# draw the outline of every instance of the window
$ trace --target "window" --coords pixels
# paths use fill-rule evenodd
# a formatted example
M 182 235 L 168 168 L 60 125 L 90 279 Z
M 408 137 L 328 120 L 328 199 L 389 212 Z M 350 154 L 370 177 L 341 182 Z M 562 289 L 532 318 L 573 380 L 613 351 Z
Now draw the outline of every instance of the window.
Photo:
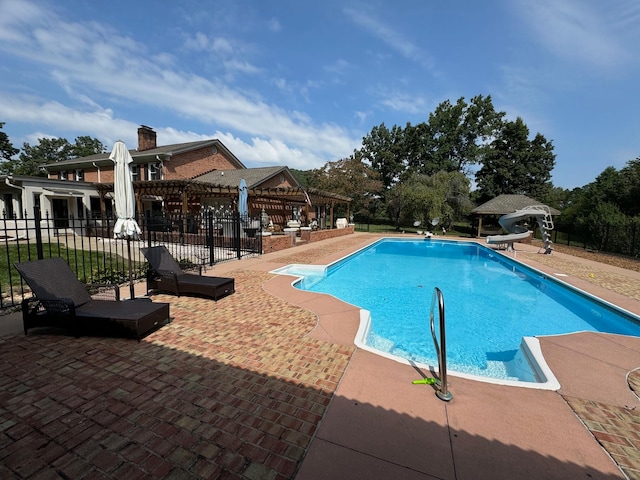
M 84 170 L 80 169 L 76 169 L 75 174 L 75 181 L 81 182 L 84 181 Z
M 156 163 L 151 163 L 147 164 L 147 172 L 148 170 L 147 180 L 161 180 L 162 178 L 162 164 L 158 162 L 154 162 Z
M 61 170 L 59 173 L 59 179 L 62 180 L 67 180 L 67 171 L 65 170 Z
M 139 165 L 136 165 L 132 164 L 131 167 L 132 177 L 133 181 L 135 181 L 139 180 L 139 169 L 140 171 Z

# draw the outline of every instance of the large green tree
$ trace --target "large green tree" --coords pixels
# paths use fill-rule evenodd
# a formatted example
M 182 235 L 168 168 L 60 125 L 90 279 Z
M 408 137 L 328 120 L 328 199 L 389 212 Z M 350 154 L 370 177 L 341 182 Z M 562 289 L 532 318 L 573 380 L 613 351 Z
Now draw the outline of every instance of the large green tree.
M 555 156 L 552 143 L 539 133 L 533 139 L 529 141 L 529 129 L 519 116 L 515 121 L 504 122 L 503 126 L 489 146 L 484 152 L 481 168 L 476 173 L 476 180 L 480 194 L 480 200 L 484 201 L 502 194 L 522 194 L 538 199 L 546 197 L 552 187 L 551 181 L 551 172 L 555 165 Z
M 640 215 L 640 157 L 628 162 L 624 168 L 620 170 L 620 197 L 619 204 L 621 211 L 630 216 L 636 216 Z
M 447 100 L 439 104 L 429 118 L 430 133 L 433 147 L 431 163 L 437 167 L 437 171 L 443 170 L 449 172 L 454 171 L 468 174 L 471 166 L 480 162 L 488 142 L 500 129 L 503 123 L 504 112 L 497 112 L 494 107 L 490 96 L 477 95 L 468 104 L 462 96 L 454 105 Z M 421 173 L 433 174 L 435 171 L 422 170 Z
M 404 140 L 403 128 L 394 125 L 390 131 L 383 122 L 381 125 L 373 127 L 372 131 L 363 138 L 362 147 L 359 151 L 354 152 L 352 157 L 361 159 L 370 164 L 373 169 L 379 173 L 384 186 L 389 188 L 399 181 L 400 177 L 406 168 L 408 161 L 406 148 Z
M 18 149 L 14 148 L 8 136 L 5 132 L 1 131 L 5 124 L 5 122 L 0 122 L 0 161 L 3 163 L 0 163 L 0 172 L 5 173 L 4 169 L 5 163 L 12 160 L 10 159 L 20 151 Z
M 480 162 L 489 140 L 500 130 L 504 113 L 495 110 L 490 96 L 484 97 L 480 95 L 471 99 L 468 104 L 462 96 L 454 105 L 448 100 L 439 104 L 427 121 L 413 126 L 408 122 L 404 129 L 396 125 L 389 130 L 384 123 L 373 128 L 369 134 L 363 138 L 363 146 L 357 153 L 371 163 L 372 167 L 380 173 L 385 187 L 389 189 L 397 183 L 402 182 L 415 173 L 433 175 L 439 171 L 469 173 L 471 166 Z
M 40 138 L 38 144 L 33 146 L 26 142 L 24 144 L 18 159 L 13 162 L 12 173 L 16 175 L 35 176 L 47 176 L 46 172 L 42 167 L 42 165 L 68 159 L 72 156 L 73 146 L 65 138 Z
M 77 158 L 89 156 L 94 154 L 105 153 L 107 150 L 101 141 L 95 138 L 88 136 L 80 136 L 76 137 L 74 146 L 72 144 L 71 157 Z
M 329 162 L 319 169 L 313 171 L 308 179 L 310 186 L 323 190 L 332 192 L 352 198 L 351 210 L 355 215 L 368 216 L 382 191 L 382 184 L 379 174 L 359 158 L 352 157 L 333 162 Z
M 107 150 L 100 141 L 94 138 L 87 136 L 81 136 L 76 138 L 75 143 L 71 144 L 66 138 L 42 138 L 38 139 L 38 144 L 33 146 L 25 142 L 18 158 L 13 158 L 3 162 L 0 168 L 3 174 L 8 174 L 30 176 L 47 176 L 46 171 L 41 167 L 44 165 L 70 159 L 92 155 L 98 153 L 103 153 Z
M 406 217 L 405 221 L 419 221 L 421 225 L 426 226 L 435 218 L 439 219 L 440 225 L 449 228 L 453 221 L 468 213 L 471 207 L 471 203 L 469 199 L 470 187 L 470 181 L 465 175 L 459 172 L 446 172 L 442 171 L 432 175 L 414 174 L 410 176 L 404 184 L 402 190 L 403 215 Z

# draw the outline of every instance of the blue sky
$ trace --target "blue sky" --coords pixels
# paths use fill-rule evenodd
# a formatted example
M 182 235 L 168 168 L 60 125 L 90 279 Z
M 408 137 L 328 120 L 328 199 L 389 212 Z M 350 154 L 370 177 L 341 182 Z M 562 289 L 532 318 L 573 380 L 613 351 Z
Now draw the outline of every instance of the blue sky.
M 495 108 L 506 112 L 509 119 L 521 116 L 534 136 L 538 131 L 554 143 L 557 158 L 552 180 L 557 187 L 572 188 L 590 183 L 609 165 L 619 169 L 640 154 L 640 3 L 636 0 L 463 0 L 447 2 L 430 0 L 305 1 L 273 0 L 90 1 L 0 0 L 0 119 L 15 148 L 43 137 L 64 137 L 73 142 L 77 136 L 97 137 L 110 149 L 116 139 L 123 139 L 131 149 L 137 147 L 137 127 L 142 124 L 155 128 L 161 145 L 218 137 L 247 167 L 282 165 L 306 170 L 349 156 L 373 127 L 422 123 L 441 101 L 491 94 Z

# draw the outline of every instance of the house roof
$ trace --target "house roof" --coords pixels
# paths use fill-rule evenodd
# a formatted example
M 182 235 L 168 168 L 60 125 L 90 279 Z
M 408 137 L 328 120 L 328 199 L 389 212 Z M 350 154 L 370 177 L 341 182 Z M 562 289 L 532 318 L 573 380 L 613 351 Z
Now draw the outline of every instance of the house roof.
M 141 151 L 134 149 L 128 150 L 136 164 L 151 160 L 155 160 L 156 156 L 166 159 L 172 156 L 208 147 L 215 147 L 224 152 L 227 157 L 240 169 L 246 168 L 238 158 L 217 139 L 212 139 L 208 140 L 167 145 Z M 112 165 L 112 161 L 109 158 L 110 152 L 103 153 L 56 162 L 43 165 L 48 171 L 57 171 L 72 168 L 80 168 L 84 166 L 91 166 L 95 163 L 101 165 Z
M 471 212 L 472 214 L 489 215 L 504 215 L 529 206 L 538 205 L 542 205 L 538 201 L 524 195 L 514 195 L 502 194 L 475 208 Z M 560 215 L 561 212 L 554 208 L 549 207 L 552 215 Z
M 249 189 L 257 187 L 261 184 L 281 173 L 286 172 L 296 187 L 299 185 L 295 178 L 290 172 L 286 166 L 275 166 L 273 167 L 261 167 L 244 169 L 226 170 L 218 170 L 212 171 L 194 178 L 194 181 L 226 186 L 235 187 L 239 185 L 241 179 L 244 179 Z

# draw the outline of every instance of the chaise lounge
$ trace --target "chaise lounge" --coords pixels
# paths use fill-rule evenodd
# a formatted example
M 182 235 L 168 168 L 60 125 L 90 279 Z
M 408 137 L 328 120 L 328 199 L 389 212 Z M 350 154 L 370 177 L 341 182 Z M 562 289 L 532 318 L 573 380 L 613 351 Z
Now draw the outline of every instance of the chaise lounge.
M 15 267 L 32 291 L 33 297 L 22 300 L 22 313 L 25 336 L 30 328 L 51 327 L 72 331 L 77 337 L 83 335 L 132 337 L 140 340 L 157 329 L 170 322 L 169 303 L 155 303 L 147 299 L 119 300 L 119 286 L 113 285 L 94 293 L 94 298 L 78 279 L 65 260 L 59 256 L 35 261 L 14 263 Z M 112 296 L 110 300 L 104 299 L 107 295 Z
M 176 261 L 166 247 L 161 246 L 140 249 L 149 262 L 151 267 L 147 276 L 147 292 L 154 290 L 172 293 L 178 296 L 185 295 L 203 296 L 214 299 L 216 301 L 235 292 L 234 278 L 202 276 L 201 266 L 197 274 L 186 273 Z

